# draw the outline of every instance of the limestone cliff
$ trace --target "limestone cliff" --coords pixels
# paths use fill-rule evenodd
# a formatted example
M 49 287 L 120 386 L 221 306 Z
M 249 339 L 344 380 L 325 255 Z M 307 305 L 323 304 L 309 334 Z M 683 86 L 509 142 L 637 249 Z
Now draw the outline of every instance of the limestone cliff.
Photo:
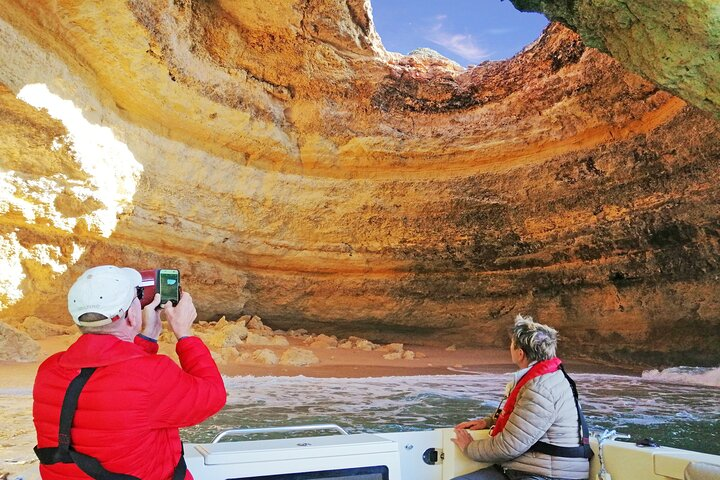
M 609 56 L 585 45 L 577 34 L 556 23 L 517 57 L 464 70 L 441 58 L 386 53 L 373 27 L 368 1 L 151 1 L 11 0 L 0 10 L 0 159 L 0 317 L 13 325 L 30 316 L 68 324 L 63 295 L 76 276 L 88 266 L 107 263 L 146 267 L 175 266 L 181 270 L 185 288 L 193 293 L 202 320 L 256 312 L 275 328 L 303 328 L 341 335 L 357 334 L 374 340 L 476 345 L 505 345 L 505 328 L 515 313 L 528 313 L 561 329 L 564 351 L 652 363 L 717 363 L 720 359 L 718 294 L 720 131 L 714 103 L 695 102 L 695 91 L 680 84 L 674 91 L 705 110 L 696 108 L 631 72 Z M 712 83 L 714 77 L 696 71 L 693 84 Z

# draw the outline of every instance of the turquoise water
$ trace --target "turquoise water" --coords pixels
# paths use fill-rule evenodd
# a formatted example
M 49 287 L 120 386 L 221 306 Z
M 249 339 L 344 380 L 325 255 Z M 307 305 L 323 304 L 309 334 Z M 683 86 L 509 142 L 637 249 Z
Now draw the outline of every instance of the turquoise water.
M 451 426 L 468 418 L 485 415 L 494 411 L 503 392 L 508 375 L 479 373 L 470 375 L 451 375 L 373 378 L 243 377 L 225 378 L 229 394 L 228 405 L 217 415 L 200 425 L 183 430 L 183 439 L 195 442 L 209 442 L 222 429 L 320 423 L 337 423 L 351 432 L 383 432 L 421 430 Z M 651 437 L 663 445 L 720 455 L 720 391 L 715 378 L 720 369 L 674 369 L 666 372 L 646 372 L 643 377 L 614 375 L 572 374 L 578 385 L 582 404 L 590 427 L 614 429 L 637 439 Z

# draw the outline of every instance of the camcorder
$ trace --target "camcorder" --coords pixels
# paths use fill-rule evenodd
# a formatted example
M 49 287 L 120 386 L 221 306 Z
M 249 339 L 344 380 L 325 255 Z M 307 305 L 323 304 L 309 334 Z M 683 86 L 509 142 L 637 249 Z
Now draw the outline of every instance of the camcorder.
M 181 294 L 180 275 L 179 270 L 175 269 L 152 269 L 139 271 L 142 277 L 142 281 L 138 289 L 138 297 L 143 308 L 151 303 L 156 293 L 159 293 L 161 297 L 159 309 L 169 301 L 173 306 L 177 305 Z

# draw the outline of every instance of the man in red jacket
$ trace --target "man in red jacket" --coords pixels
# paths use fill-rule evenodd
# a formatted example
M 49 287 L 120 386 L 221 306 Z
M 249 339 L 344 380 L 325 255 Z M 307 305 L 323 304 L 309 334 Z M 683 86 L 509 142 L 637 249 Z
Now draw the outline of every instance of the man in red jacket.
M 200 339 L 191 335 L 196 312 L 191 296 L 185 290 L 176 306 L 168 302 L 163 309 L 164 316 L 178 340 L 176 347 L 181 366 L 165 355 L 158 355 L 157 339 L 162 329 L 157 307 L 160 301 L 159 294 L 142 310 L 138 297 L 141 275 L 134 269 L 102 266 L 89 269 L 72 286 L 68 295 L 68 305 L 71 316 L 83 334 L 65 351 L 51 356 L 39 367 L 33 391 L 33 414 L 38 442 L 36 452 L 41 460 L 40 475 L 45 480 L 104 478 L 110 479 L 177 480 L 193 478 L 183 462 L 179 428 L 197 424 L 220 410 L 226 401 L 226 393 L 222 379 L 209 351 Z

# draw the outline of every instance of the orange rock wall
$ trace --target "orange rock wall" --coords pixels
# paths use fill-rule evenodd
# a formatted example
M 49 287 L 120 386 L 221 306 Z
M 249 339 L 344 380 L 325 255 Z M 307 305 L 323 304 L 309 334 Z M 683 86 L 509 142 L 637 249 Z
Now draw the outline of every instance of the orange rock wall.
M 357 334 L 374 340 L 473 345 L 505 345 L 505 329 L 515 313 L 528 313 L 561 329 L 564 351 L 573 355 L 601 354 L 606 360 L 654 363 L 716 363 L 720 358 L 717 309 L 720 129 L 717 119 L 629 72 L 611 58 L 585 46 L 577 35 L 556 23 L 516 58 L 463 70 L 442 59 L 384 52 L 365 2 L 324 1 L 301 5 L 278 0 L 262 2 L 91 2 L 63 1 L 9 2 L 0 14 L 0 38 L 4 59 L 0 68 L 0 263 L 0 318 L 11 324 L 31 315 L 67 324 L 63 295 L 76 276 L 88 266 L 107 263 L 146 267 L 175 266 L 181 270 L 185 288 L 193 293 L 202 319 L 256 312 L 275 328 L 304 328 L 342 335 Z

